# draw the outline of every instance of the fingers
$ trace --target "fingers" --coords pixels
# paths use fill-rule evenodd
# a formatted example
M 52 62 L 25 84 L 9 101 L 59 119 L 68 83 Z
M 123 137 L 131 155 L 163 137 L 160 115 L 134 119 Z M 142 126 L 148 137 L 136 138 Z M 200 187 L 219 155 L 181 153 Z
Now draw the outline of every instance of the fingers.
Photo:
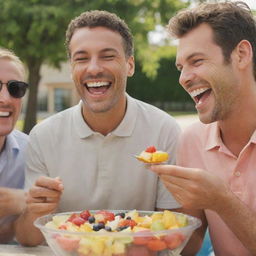
M 36 181 L 35 186 L 40 187 L 47 188 L 52 190 L 61 191 L 64 189 L 61 179 L 59 177 L 53 178 L 48 177 L 44 176 L 42 176 Z
M 55 211 L 57 206 L 56 203 L 31 203 L 33 204 L 28 204 L 27 209 L 28 212 L 38 215 L 41 215 L 48 214 Z
M 62 194 L 64 187 L 60 178 L 53 178 L 41 176 L 35 183 L 34 186 L 30 189 L 28 193 L 26 203 L 27 201 L 27 210 L 30 212 L 38 214 L 47 214 L 55 210 L 56 209 Z
M 151 165 L 150 168 L 151 170 L 159 175 L 167 175 L 175 177 L 177 177 L 185 179 L 198 179 L 198 178 L 201 174 L 202 170 L 194 168 L 189 168 L 173 165 Z

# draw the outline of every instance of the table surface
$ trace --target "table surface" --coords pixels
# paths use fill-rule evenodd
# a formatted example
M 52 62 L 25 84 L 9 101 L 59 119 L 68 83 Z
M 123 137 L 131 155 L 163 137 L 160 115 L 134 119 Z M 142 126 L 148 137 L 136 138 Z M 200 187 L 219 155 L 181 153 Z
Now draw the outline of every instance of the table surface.
M 53 256 L 55 255 L 48 246 L 27 247 L 25 247 L 17 245 L 5 245 L 1 244 L 0 247 L 0 256 L 2 255 L 6 255 L 15 256 L 15 255 L 19 256 L 23 256 L 22 254 L 26 255 L 43 256 Z

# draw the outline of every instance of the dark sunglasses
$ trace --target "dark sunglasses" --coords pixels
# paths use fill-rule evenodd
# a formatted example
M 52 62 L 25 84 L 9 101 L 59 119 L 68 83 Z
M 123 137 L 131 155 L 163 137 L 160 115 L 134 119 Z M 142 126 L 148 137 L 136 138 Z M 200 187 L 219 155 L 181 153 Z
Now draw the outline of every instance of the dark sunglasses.
M 11 80 L 6 83 L 2 83 L 4 82 L 0 81 L 0 92 L 2 89 L 3 84 L 6 84 L 7 88 L 8 91 L 11 96 L 15 98 L 20 98 L 24 96 L 26 92 L 26 90 L 28 86 L 28 84 L 24 82 L 21 81 Z

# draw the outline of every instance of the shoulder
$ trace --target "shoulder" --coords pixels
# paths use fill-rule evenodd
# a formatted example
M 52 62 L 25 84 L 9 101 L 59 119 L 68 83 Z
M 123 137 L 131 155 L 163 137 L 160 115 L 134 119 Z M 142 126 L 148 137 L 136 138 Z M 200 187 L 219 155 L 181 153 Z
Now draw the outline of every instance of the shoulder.
M 214 124 L 204 124 L 199 121 L 197 121 L 186 128 L 185 128 L 180 137 L 179 146 L 179 151 L 183 154 L 187 151 L 191 153 L 191 152 L 195 153 L 195 152 L 203 150 L 209 138 L 209 134 L 211 134 Z M 193 149 L 192 151 L 190 150 Z
M 72 107 L 53 115 L 41 121 L 41 122 L 34 126 L 30 133 L 30 137 L 36 135 L 44 135 L 56 133 L 61 132 L 67 128 L 67 125 L 72 117 L 72 115 L 75 110 L 78 106 L 77 105 L 73 107 Z
M 28 135 L 20 131 L 15 129 L 15 130 L 12 131 L 10 135 L 11 136 L 12 136 L 15 141 L 20 145 L 23 146 L 21 145 L 26 145 L 28 141 L 28 137 L 29 139 Z
M 137 106 L 138 111 L 138 115 L 142 118 L 148 119 L 152 122 L 150 123 L 159 124 L 166 123 L 166 122 L 175 126 L 177 125 L 177 122 L 176 121 L 171 115 L 155 106 L 145 102 L 135 99 L 133 99 L 135 103 Z
M 211 126 L 211 124 L 205 124 L 201 123 L 203 122 L 197 121 L 193 123 L 186 128 L 184 130 L 182 134 L 182 138 L 197 140 L 199 139 L 197 138 L 206 139 L 205 137 L 207 134 Z

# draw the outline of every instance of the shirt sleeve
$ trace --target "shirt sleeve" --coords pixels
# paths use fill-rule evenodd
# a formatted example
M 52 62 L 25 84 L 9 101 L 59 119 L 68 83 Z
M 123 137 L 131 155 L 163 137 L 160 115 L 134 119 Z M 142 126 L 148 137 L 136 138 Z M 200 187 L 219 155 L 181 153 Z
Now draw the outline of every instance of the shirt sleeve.
M 40 143 L 39 143 L 35 132 L 32 131 L 30 134 L 29 141 L 26 154 L 26 159 L 25 180 L 25 191 L 28 191 L 33 185 L 37 179 L 41 176 L 49 176 L 48 173 L 47 169 L 44 163 L 43 154 L 40 149 Z

